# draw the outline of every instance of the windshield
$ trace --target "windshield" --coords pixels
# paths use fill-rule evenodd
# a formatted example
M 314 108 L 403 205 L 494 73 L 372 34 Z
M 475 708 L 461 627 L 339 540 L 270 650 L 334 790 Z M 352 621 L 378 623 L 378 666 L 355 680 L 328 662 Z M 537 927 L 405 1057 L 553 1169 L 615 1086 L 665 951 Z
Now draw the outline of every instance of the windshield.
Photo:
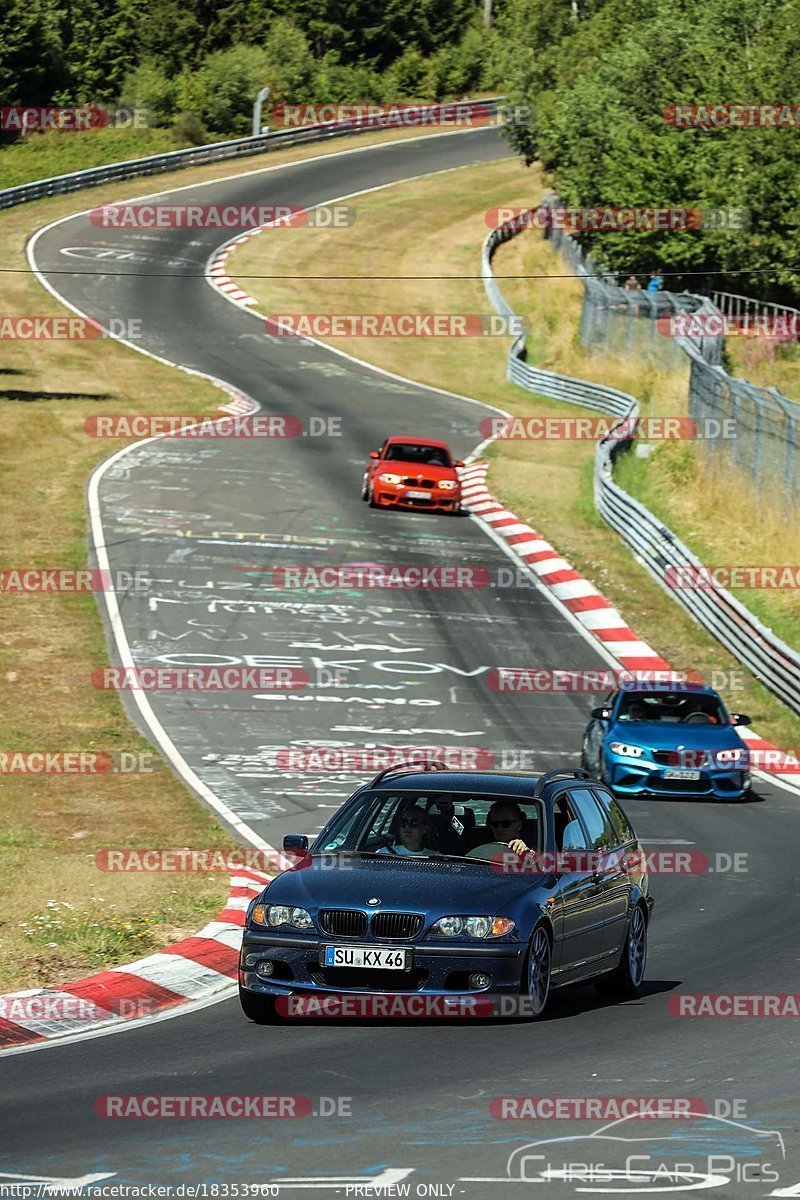
M 393 443 L 386 448 L 385 461 L 399 461 L 409 463 L 416 463 L 446 467 L 451 466 L 451 461 L 447 451 L 443 448 L 429 445 L 404 443 Z
M 648 721 L 653 722 L 728 725 L 727 714 L 718 698 L 710 695 L 681 692 L 674 693 L 660 692 L 632 692 L 622 696 L 616 718 L 621 721 Z
M 348 851 L 394 857 L 491 857 L 489 848 L 519 840 L 532 852 L 545 849 L 544 816 L 541 804 L 527 797 L 519 802 L 509 797 L 459 792 L 399 790 L 368 791 L 334 817 L 320 834 L 313 847 L 314 852 Z

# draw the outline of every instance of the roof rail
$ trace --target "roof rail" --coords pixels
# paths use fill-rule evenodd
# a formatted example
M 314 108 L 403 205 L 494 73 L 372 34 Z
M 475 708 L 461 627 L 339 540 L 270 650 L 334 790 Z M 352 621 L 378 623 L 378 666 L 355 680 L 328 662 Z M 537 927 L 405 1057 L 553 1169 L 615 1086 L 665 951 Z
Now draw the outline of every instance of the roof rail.
M 562 768 L 550 770 L 546 772 L 538 778 L 534 793 L 534 799 L 540 798 L 547 784 L 558 778 L 573 778 L 580 779 L 595 780 L 595 777 L 589 771 L 582 768 Z
M 378 786 L 384 779 L 393 774 L 413 774 L 428 771 L 443 771 L 448 770 L 447 764 L 439 760 L 430 760 L 417 765 L 406 764 L 391 766 L 378 773 L 367 787 L 372 788 Z

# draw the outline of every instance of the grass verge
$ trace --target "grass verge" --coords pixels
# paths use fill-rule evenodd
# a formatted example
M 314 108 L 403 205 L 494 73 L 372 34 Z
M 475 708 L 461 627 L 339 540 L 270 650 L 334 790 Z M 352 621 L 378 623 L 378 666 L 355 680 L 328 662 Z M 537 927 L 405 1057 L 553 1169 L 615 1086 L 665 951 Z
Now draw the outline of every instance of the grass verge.
M 193 932 L 221 907 L 229 889 L 223 875 L 103 874 L 93 865 L 96 851 L 110 847 L 163 847 L 230 848 L 233 842 L 155 754 L 151 773 L 71 776 L 0 775 L 0 991 L 67 982 L 101 966 L 129 961 Z M 104 413 L 213 413 L 226 397 L 212 385 L 139 354 L 111 339 L 80 341 L 0 341 L 0 483 L 5 501 L 0 512 L 1 569 L 85 566 L 87 523 L 84 494 L 87 477 L 98 463 L 126 442 L 99 442 L 84 436 L 85 418 Z M 93 595 L 0 594 L 0 751 L 148 751 L 113 693 L 97 691 L 88 683 L 91 670 L 109 661 L 99 611 Z M 0 215 L 0 252 L 4 266 L 4 313 L 20 316 L 57 316 L 65 312 L 29 272 L 24 250 L 27 239 L 45 223 L 89 207 L 158 188 L 165 189 L 384 141 L 397 140 L 397 130 L 268 154 L 244 163 L 226 163 L 116 184 L 11 209 Z
M 354 227 L 322 236 L 298 227 L 280 238 L 264 236 L 245 242 L 230 262 L 232 274 L 244 280 L 264 312 L 483 313 L 490 311 L 478 274 L 478 248 L 487 230 L 484 213 L 493 206 L 534 204 L 543 190 L 541 177 L 511 158 L 385 189 L 353 200 L 358 216 Z M 800 743 L 800 722 L 739 666 L 738 662 L 679 608 L 638 564 L 622 542 L 595 513 L 592 495 L 593 442 L 518 441 L 497 443 L 489 449 L 491 487 L 513 511 L 540 531 L 624 613 L 629 623 L 677 669 L 736 673 L 733 686 L 720 688 L 733 708 L 750 713 L 762 734 L 785 746 Z M 505 295 L 518 312 L 530 314 L 538 334 L 533 344 L 534 357 L 545 366 L 622 388 L 644 399 L 651 412 L 673 416 L 685 411 L 686 367 L 671 370 L 645 360 L 591 356 L 579 347 L 577 319 L 582 289 L 550 247 L 530 233 L 502 246 L 496 261 L 498 275 L 551 275 L 561 279 L 504 281 Z M 379 338 L 337 338 L 330 343 L 367 361 L 431 385 L 465 393 L 525 417 L 565 414 L 564 406 L 522 391 L 504 380 L 508 339 L 494 337 L 477 340 Z M 252 275 L 279 273 L 290 257 L 294 280 L 255 280 Z M 325 281 L 317 278 L 320 261 L 331 275 L 363 277 Z M 741 507 L 729 510 L 728 522 L 735 528 Z M 475 413 L 475 442 L 481 441 L 479 410 Z

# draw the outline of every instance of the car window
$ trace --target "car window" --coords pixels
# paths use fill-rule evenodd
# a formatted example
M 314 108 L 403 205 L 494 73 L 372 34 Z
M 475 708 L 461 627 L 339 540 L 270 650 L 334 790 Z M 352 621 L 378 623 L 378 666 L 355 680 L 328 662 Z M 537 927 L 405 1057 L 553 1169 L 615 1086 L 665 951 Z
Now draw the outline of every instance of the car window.
M 355 803 L 344 812 L 337 814 L 319 836 L 312 849 L 324 852 L 333 851 L 345 848 L 353 841 L 355 831 L 361 824 L 365 815 L 365 808 L 363 804 Z
M 582 787 L 569 790 L 570 803 L 574 806 L 588 836 L 588 845 L 584 848 L 598 850 L 606 850 L 614 848 L 617 844 L 617 836 L 608 813 L 603 811 L 591 791 Z
M 587 836 L 577 814 L 577 810 L 570 805 L 568 792 L 563 792 L 554 799 L 553 808 L 555 831 L 555 844 L 558 851 L 584 850 L 589 848 L 587 844 Z
M 621 697 L 616 719 L 620 721 L 656 721 L 660 723 L 679 723 L 728 725 L 727 715 L 719 699 L 715 696 L 684 691 L 669 692 L 656 690 L 624 692 Z
M 516 804 L 515 797 L 396 788 L 364 793 L 341 817 L 335 815 L 315 843 L 314 852 L 338 850 L 378 854 L 385 846 L 396 845 L 400 836 L 399 819 L 402 811 L 411 804 L 427 816 L 424 850 L 457 857 L 467 856 L 478 847 L 495 841 L 495 835 L 486 822 L 493 803 Z M 522 814 L 522 827 L 517 834 L 531 850 L 542 851 L 545 845 L 543 808 L 540 802 L 524 798 L 518 806 Z
M 626 843 L 635 840 L 636 835 L 626 815 L 615 798 L 601 794 L 601 799 L 608 805 L 610 816 L 619 839 L 620 843 Z
M 401 461 L 411 463 L 418 463 L 431 465 L 450 466 L 451 462 L 448 453 L 442 448 L 433 446 L 408 443 L 393 443 L 386 449 L 386 461 Z

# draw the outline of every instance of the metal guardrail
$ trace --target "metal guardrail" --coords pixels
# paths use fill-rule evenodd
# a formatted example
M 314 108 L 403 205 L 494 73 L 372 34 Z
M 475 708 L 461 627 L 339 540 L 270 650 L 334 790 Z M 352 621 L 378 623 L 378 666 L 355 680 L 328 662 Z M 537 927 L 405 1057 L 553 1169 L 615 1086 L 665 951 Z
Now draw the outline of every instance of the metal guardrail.
M 110 182 L 144 176 L 272 151 L 287 146 L 323 141 L 332 138 L 373 130 L 409 127 L 413 122 L 404 123 L 386 113 L 366 115 L 341 122 L 329 122 L 292 129 L 277 130 L 257 137 L 250 136 L 82 170 L 0 190 L 0 209 L 51 196 L 97 186 Z M 483 100 L 431 105 L 409 106 L 424 115 L 421 125 L 436 125 L 434 118 L 439 117 L 445 125 L 448 118 L 470 118 L 467 110 L 472 109 L 477 122 L 486 116 L 496 115 L 503 96 Z
M 799 316 L 800 312 L 798 309 L 769 302 L 756 300 L 750 297 L 724 292 L 713 292 L 711 298 L 716 309 L 729 317 L 771 316 L 776 317 L 784 315 Z
M 669 528 L 613 481 L 613 463 L 617 453 L 630 447 L 631 441 L 616 437 L 613 430 L 597 444 L 594 472 L 594 495 L 597 511 L 633 550 L 638 560 L 674 600 L 730 651 L 774 694 L 793 711 L 800 714 L 800 654 L 783 642 L 726 589 L 670 587 L 666 580 L 669 568 L 692 568 L 703 571 L 703 564 Z M 634 426 L 639 416 L 639 404 L 633 396 L 616 389 L 562 375 L 532 366 L 525 361 L 525 339 L 521 335 L 510 347 L 507 371 L 508 379 L 529 391 L 619 417 Z M 493 274 L 492 259 L 497 247 L 525 228 L 524 214 L 491 231 L 483 243 L 481 271 L 487 296 L 498 312 L 507 317 L 516 315 L 505 300 Z M 702 361 L 699 349 L 693 346 L 693 354 Z M 721 370 L 703 362 L 705 370 Z

